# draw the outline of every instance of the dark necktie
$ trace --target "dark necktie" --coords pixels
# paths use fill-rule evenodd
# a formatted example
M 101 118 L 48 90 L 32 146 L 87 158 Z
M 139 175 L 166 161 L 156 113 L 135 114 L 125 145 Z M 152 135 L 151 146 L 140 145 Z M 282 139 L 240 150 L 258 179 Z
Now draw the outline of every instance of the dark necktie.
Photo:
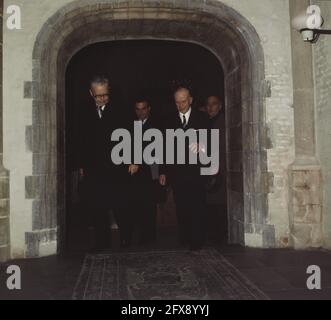
M 182 124 L 183 128 L 185 128 L 187 124 L 186 118 L 184 114 L 183 115 L 183 119 Z
M 103 115 L 103 110 L 101 106 L 99 106 L 98 108 L 98 112 L 101 119 Z

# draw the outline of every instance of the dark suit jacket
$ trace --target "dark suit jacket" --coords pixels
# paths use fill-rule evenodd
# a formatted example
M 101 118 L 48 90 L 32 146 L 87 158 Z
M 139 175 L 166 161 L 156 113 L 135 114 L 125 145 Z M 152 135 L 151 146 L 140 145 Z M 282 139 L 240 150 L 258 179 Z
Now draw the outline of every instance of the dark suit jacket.
M 157 202 L 159 197 L 160 187 L 157 181 L 153 181 L 152 172 L 152 166 L 144 162 L 143 158 L 143 163 L 139 165 L 139 169 L 137 173 L 131 177 L 133 189 L 133 197 L 134 201 L 142 201 L 146 203 L 151 202 Z M 143 125 L 142 129 L 143 135 L 145 131 L 151 129 L 160 129 L 160 125 L 158 121 L 154 118 L 150 116 Z M 150 142 L 146 142 L 142 141 L 143 151 Z M 131 128 L 132 136 L 133 141 L 133 121 L 138 121 L 137 119 L 133 119 Z M 134 150 L 134 146 L 132 146 L 132 155 Z
M 117 108 L 109 103 L 104 110 L 102 118 L 100 120 L 96 107 L 93 103 L 85 109 L 81 117 L 82 119 L 80 126 L 81 138 L 79 150 L 79 166 L 84 169 L 86 186 L 86 197 L 90 198 L 90 202 L 98 204 L 110 201 L 111 196 L 113 203 L 115 200 L 119 203 L 125 200 L 125 196 L 124 189 L 129 177 L 126 165 L 115 165 L 111 159 L 111 153 L 112 147 L 118 142 L 111 142 L 111 135 L 113 131 L 119 128 L 125 128 L 125 123 L 121 114 Z
M 225 124 L 225 118 L 224 114 L 220 112 L 220 113 L 213 118 L 209 120 L 211 129 L 219 129 L 219 171 L 217 175 L 210 177 L 210 185 L 209 189 L 207 193 L 207 204 L 226 204 L 226 169 L 227 171 L 226 164 L 226 147 Z
M 174 187 L 175 202 L 184 201 L 194 201 L 194 198 L 205 192 L 203 186 L 205 182 L 205 177 L 201 176 L 201 164 L 188 164 L 190 149 L 188 141 L 185 146 L 185 150 L 180 151 L 185 153 L 185 164 L 163 165 L 161 168 L 161 173 L 165 174 L 169 183 Z M 191 129 L 197 130 L 200 129 L 208 129 L 209 126 L 207 116 L 202 112 L 192 109 L 190 117 L 186 127 L 185 127 L 184 131 Z M 168 116 L 165 120 L 164 125 L 164 130 L 169 129 L 182 129 L 182 123 L 178 112 L 176 111 Z M 175 162 L 177 158 L 177 149 L 175 143 Z

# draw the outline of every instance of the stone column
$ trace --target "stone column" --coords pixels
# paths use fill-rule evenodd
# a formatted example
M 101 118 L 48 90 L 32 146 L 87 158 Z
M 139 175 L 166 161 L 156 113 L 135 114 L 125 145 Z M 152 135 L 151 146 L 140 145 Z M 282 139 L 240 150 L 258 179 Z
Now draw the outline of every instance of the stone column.
M 3 44 L 3 0 L 0 0 L 0 61 L 0 262 L 3 262 L 9 259 L 10 253 L 10 249 L 9 242 L 10 244 L 9 229 L 9 175 L 8 171 L 4 168 L 3 163 L 3 87 L 2 83 L 3 75 L 3 67 L 2 63 L 3 59 L 3 52 L 2 48 Z
M 295 161 L 289 168 L 289 205 L 291 236 L 292 245 L 296 248 L 318 247 L 322 245 L 323 238 L 322 233 L 322 192 L 321 169 L 316 157 L 315 122 L 315 98 L 314 89 L 312 44 L 308 42 L 304 42 L 300 33 L 291 27 L 292 51 L 293 89 L 295 144 Z M 310 0 L 289 0 L 291 19 L 303 12 L 305 12 L 310 4 Z

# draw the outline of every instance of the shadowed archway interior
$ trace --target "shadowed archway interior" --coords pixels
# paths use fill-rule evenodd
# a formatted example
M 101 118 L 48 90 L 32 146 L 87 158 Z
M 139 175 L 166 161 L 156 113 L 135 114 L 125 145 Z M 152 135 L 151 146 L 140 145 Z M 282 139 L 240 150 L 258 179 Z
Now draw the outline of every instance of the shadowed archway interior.
M 128 123 L 134 120 L 134 103 L 136 98 L 143 97 L 149 100 L 152 110 L 152 117 L 160 125 L 165 116 L 175 108 L 173 96 L 173 81 L 187 82 L 191 85 L 194 98 L 193 107 L 197 109 L 204 105 L 206 98 L 210 95 L 216 95 L 220 97 L 224 106 L 224 77 L 222 68 L 217 58 L 208 50 L 196 44 L 176 41 L 144 40 L 122 40 L 92 44 L 78 52 L 71 60 L 66 71 L 66 133 L 65 137 L 66 145 L 66 165 L 67 193 L 66 227 L 67 243 L 65 247 L 70 251 L 78 248 L 85 249 L 89 247 L 87 243 L 88 223 L 93 213 L 87 211 L 81 199 L 79 190 L 82 183 L 77 180 L 79 166 L 77 161 L 78 149 L 81 137 L 80 126 L 85 109 L 90 107 L 93 102 L 89 93 L 89 80 L 96 74 L 104 74 L 111 78 L 111 107 L 120 108 Z M 208 220 L 206 215 L 206 223 L 209 227 L 209 238 L 218 242 L 225 241 L 227 233 L 227 213 L 225 208 L 218 215 L 214 214 Z M 159 212 L 158 227 L 161 231 L 167 229 L 174 229 L 176 221 L 172 197 L 164 195 L 158 202 L 162 204 Z M 165 236 L 158 236 L 159 240 L 166 244 Z M 224 139 L 225 128 L 220 128 Z M 225 202 L 226 196 L 225 191 L 221 202 Z M 157 194 L 158 186 L 156 185 L 153 191 Z M 224 107 L 220 116 L 224 117 Z M 177 238 L 173 232 L 172 237 Z M 132 209 L 134 216 L 134 205 Z
M 125 1 L 114 4 L 104 1 L 90 1 L 75 1 L 65 6 L 45 23 L 37 38 L 33 54 L 33 81 L 34 91 L 33 110 L 34 114 L 32 129 L 35 133 L 35 144 L 33 152 L 33 177 L 37 184 L 36 196 L 33 202 L 33 233 L 26 233 L 27 256 L 38 256 L 41 242 L 57 241 L 60 252 L 65 213 L 65 141 L 64 137 L 65 117 L 65 72 L 70 59 L 83 48 L 90 44 L 104 41 L 123 40 L 169 40 L 196 43 L 212 52 L 220 62 L 224 71 L 227 150 L 227 172 L 229 217 L 229 243 L 249 244 L 250 239 L 254 239 L 256 245 L 263 247 L 275 247 L 274 226 L 268 225 L 267 208 L 268 180 L 266 147 L 265 108 L 266 83 L 264 77 L 264 56 L 259 37 L 249 22 L 237 12 L 220 2 L 208 1 L 198 1 L 187 3 L 168 1 L 157 2 L 151 1 L 147 2 Z

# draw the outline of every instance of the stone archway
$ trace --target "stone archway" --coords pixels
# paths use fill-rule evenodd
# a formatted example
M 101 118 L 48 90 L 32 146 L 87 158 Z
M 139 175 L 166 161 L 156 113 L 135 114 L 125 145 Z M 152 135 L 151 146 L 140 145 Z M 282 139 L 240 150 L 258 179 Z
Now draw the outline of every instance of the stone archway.
M 65 96 L 65 76 L 66 66 L 75 53 L 87 45 L 98 42 L 126 39 L 161 39 L 196 43 L 210 50 L 218 59 L 223 67 L 225 79 L 228 191 L 229 221 L 229 242 L 262 247 L 273 247 L 275 243 L 274 227 L 267 224 L 267 200 L 268 186 L 265 121 L 265 105 L 264 98 L 268 88 L 264 79 L 264 56 L 259 37 L 254 29 L 247 20 L 235 11 L 220 2 L 206 1 L 185 2 L 181 1 L 122 1 L 114 3 L 108 1 L 82 0 L 71 3 L 61 9 L 45 23 L 36 40 L 33 55 L 33 80 L 31 84 L 33 96 L 33 176 L 29 178 L 34 182 L 36 196 L 33 202 L 33 232 L 26 235 L 28 252 L 27 256 L 38 256 L 40 243 L 58 239 L 60 252 L 63 232 L 65 211 L 65 153 L 64 120 Z

